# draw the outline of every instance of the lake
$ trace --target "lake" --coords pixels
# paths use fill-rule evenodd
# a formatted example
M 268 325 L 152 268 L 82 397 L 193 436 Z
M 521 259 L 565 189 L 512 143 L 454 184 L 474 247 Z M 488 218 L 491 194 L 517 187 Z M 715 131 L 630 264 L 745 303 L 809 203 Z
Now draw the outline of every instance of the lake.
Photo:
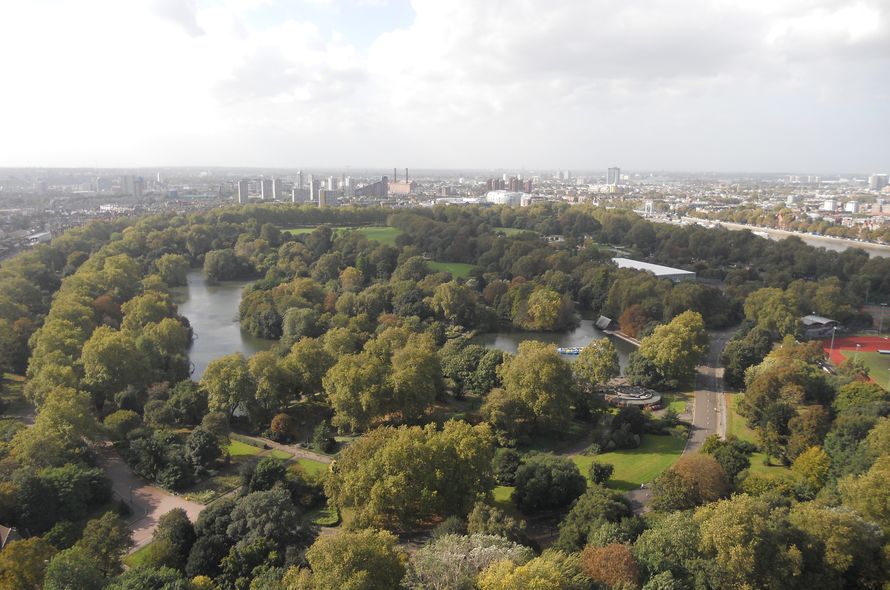
M 605 338 L 610 338 L 617 349 L 622 370 L 626 367 L 628 355 L 635 350 L 634 346 L 620 339 L 611 337 L 596 328 L 593 320 L 586 319 L 580 321 L 579 325 L 574 329 L 564 332 L 535 332 L 515 331 L 480 334 L 473 338 L 473 342 L 492 348 L 515 354 L 520 343 L 527 340 L 535 340 L 553 344 L 559 347 L 583 347 L 593 340 Z M 567 360 L 575 360 L 577 356 L 567 355 L 560 355 Z
M 199 380 L 210 361 L 225 355 L 239 352 L 248 357 L 258 351 L 269 349 L 275 342 L 254 337 L 241 330 L 238 317 L 238 311 L 242 292 L 249 281 L 230 281 L 209 284 L 201 270 L 193 270 L 188 273 L 188 287 L 179 287 L 172 290 L 180 314 L 188 319 L 192 327 L 195 338 L 188 354 L 194 367 L 192 379 Z

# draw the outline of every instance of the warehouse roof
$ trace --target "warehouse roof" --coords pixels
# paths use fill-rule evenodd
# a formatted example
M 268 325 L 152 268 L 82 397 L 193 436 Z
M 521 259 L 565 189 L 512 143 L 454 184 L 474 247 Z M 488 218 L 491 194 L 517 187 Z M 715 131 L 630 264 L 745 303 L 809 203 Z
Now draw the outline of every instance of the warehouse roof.
M 682 277 L 695 278 L 695 272 L 634 260 L 626 258 L 615 257 L 611 260 L 620 268 L 628 268 L 646 271 L 651 273 L 658 277 Z

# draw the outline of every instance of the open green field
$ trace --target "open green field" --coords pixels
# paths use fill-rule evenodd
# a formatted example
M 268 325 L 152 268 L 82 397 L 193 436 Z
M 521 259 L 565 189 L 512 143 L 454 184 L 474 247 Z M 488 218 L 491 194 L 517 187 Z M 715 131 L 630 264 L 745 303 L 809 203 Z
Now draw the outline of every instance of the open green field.
M 521 517 L 520 513 L 514 504 L 512 503 L 511 496 L 516 487 L 513 486 L 496 486 L 493 491 L 493 495 L 494 505 L 508 514 L 512 516 Z
M 357 231 L 370 240 L 378 241 L 385 244 L 394 246 L 396 237 L 402 233 L 399 229 L 391 227 L 369 226 L 363 226 L 361 227 L 337 227 L 333 228 L 335 232 L 353 230 Z M 304 227 L 302 228 L 295 228 L 283 230 L 293 235 L 302 235 L 312 233 L 317 227 Z
M 518 228 L 502 227 L 494 227 L 493 230 L 499 232 L 503 233 L 507 236 L 511 236 L 526 232 L 537 233 L 531 230 L 527 230 Z
M 687 405 L 693 403 L 694 399 L 693 395 L 688 393 L 678 392 L 677 393 L 663 394 L 662 398 L 663 404 L 666 409 L 671 409 L 678 414 L 682 414 L 687 410 Z
M 307 475 L 313 476 L 326 473 L 329 469 L 329 465 L 316 460 L 300 457 L 296 463 Z
M 240 457 L 255 456 L 262 452 L 262 449 L 242 442 L 237 440 L 230 439 L 229 444 L 224 449 L 233 459 Z
M 328 504 L 323 507 L 314 509 L 307 512 L 305 518 L 317 526 L 334 527 L 340 523 L 340 515 L 336 508 Z
M 453 278 L 467 278 L 474 267 L 474 265 L 464 263 L 450 262 L 428 261 L 426 266 L 435 271 L 443 271 L 450 272 Z
M 586 478 L 593 461 L 612 464 L 615 468 L 612 476 L 607 485 L 612 488 L 626 491 L 639 488 L 641 484 L 650 483 L 660 474 L 674 463 L 683 451 L 685 440 L 679 437 L 650 435 L 643 435 L 642 443 L 639 448 L 615 451 L 594 456 L 576 455 L 571 457 Z
M 886 390 L 890 391 L 890 355 L 883 355 L 877 352 L 857 352 L 854 350 L 842 350 L 841 353 L 845 358 L 859 358 L 869 370 L 869 376 L 873 381 Z M 890 350 L 890 342 L 886 347 Z
M 152 543 L 150 542 L 135 550 L 134 552 L 124 556 L 122 560 L 125 565 L 130 568 L 134 568 L 144 564 L 143 563 L 147 557 Z

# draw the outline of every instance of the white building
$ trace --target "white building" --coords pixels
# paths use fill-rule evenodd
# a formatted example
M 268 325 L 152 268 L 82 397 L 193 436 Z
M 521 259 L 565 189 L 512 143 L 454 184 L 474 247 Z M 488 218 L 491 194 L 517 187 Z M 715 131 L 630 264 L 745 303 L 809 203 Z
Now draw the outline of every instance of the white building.
M 855 213 L 853 214 L 859 213 L 859 201 L 847 201 L 844 206 L 844 211 L 850 213 Z
M 650 263 L 624 258 L 617 257 L 612 259 L 612 262 L 616 264 L 619 268 L 626 268 L 648 272 L 659 278 L 669 279 L 675 282 L 687 280 L 695 280 L 696 276 L 695 272 Z
M 837 201 L 834 199 L 826 199 L 823 204 L 821 210 L 826 211 L 836 211 L 837 207 Z
M 495 191 L 490 191 L 487 193 L 485 198 L 486 202 L 493 204 L 515 206 L 521 206 L 523 193 L 517 192 L 512 192 L 504 190 L 497 190 Z

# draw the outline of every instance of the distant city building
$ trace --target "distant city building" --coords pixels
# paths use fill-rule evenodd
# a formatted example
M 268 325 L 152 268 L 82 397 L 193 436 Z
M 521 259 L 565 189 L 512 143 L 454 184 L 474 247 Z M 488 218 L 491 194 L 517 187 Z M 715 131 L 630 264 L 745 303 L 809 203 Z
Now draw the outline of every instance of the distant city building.
M 304 178 L 303 171 L 299 170 L 297 174 L 297 184 L 296 188 L 299 189 L 303 189 L 304 187 Z
M 248 202 L 249 194 L 249 182 L 247 179 L 239 180 L 237 187 L 237 199 L 239 204 L 244 204 Z
M 293 187 L 291 191 L 291 199 L 293 203 L 306 203 L 309 199 L 309 193 L 307 189 Z
M 357 197 L 361 197 L 382 198 L 386 197 L 389 192 L 389 180 L 387 176 L 383 176 L 380 181 L 375 182 L 362 186 L 353 188 L 353 195 Z
M 309 201 L 313 202 L 317 202 L 318 194 L 320 189 L 318 181 L 316 180 L 311 175 L 309 176 L 308 187 Z
M 519 192 L 512 192 L 504 190 L 494 190 L 488 192 L 485 198 L 488 203 L 501 205 L 518 206 L 522 205 L 522 200 L 523 194 Z
M 855 213 L 853 214 L 859 213 L 859 201 L 847 201 L 844 206 L 844 212 Z
M 407 167 L 405 170 L 405 181 L 399 181 L 397 177 L 397 172 L 394 168 L 394 174 L 393 181 L 389 183 L 388 189 L 389 195 L 407 195 L 415 192 L 416 188 L 416 184 L 409 179 Z
M 278 178 L 272 179 L 272 198 L 275 200 L 284 200 L 286 192 L 284 185 L 284 181 Z
M 611 185 L 617 186 L 621 184 L 620 167 L 610 167 L 607 171 L 606 184 Z
M 260 186 L 260 195 L 263 200 L 270 200 L 274 198 L 273 193 L 273 183 L 272 179 L 262 179 Z
M 141 198 L 143 193 L 143 181 L 142 177 L 137 177 L 133 175 L 125 175 L 120 177 L 120 190 L 121 194 Z
M 833 212 L 837 210 L 838 202 L 834 199 L 826 199 L 823 203 L 821 210 L 825 211 L 829 211 Z
M 696 276 L 695 272 L 650 263 L 624 258 L 616 257 L 611 260 L 621 269 L 627 268 L 649 272 L 659 278 L 669 279 L 675 282 L 687 280 L 695 280 Z
M 869 190 L 879 191 L 888 185 L 888 174 L 872 174 L 869 178 Z
M 320 189 L 318 196 L 318 208 L 332 207 L 336 207 L 338 203 L 337 192 L 332 190 Z

